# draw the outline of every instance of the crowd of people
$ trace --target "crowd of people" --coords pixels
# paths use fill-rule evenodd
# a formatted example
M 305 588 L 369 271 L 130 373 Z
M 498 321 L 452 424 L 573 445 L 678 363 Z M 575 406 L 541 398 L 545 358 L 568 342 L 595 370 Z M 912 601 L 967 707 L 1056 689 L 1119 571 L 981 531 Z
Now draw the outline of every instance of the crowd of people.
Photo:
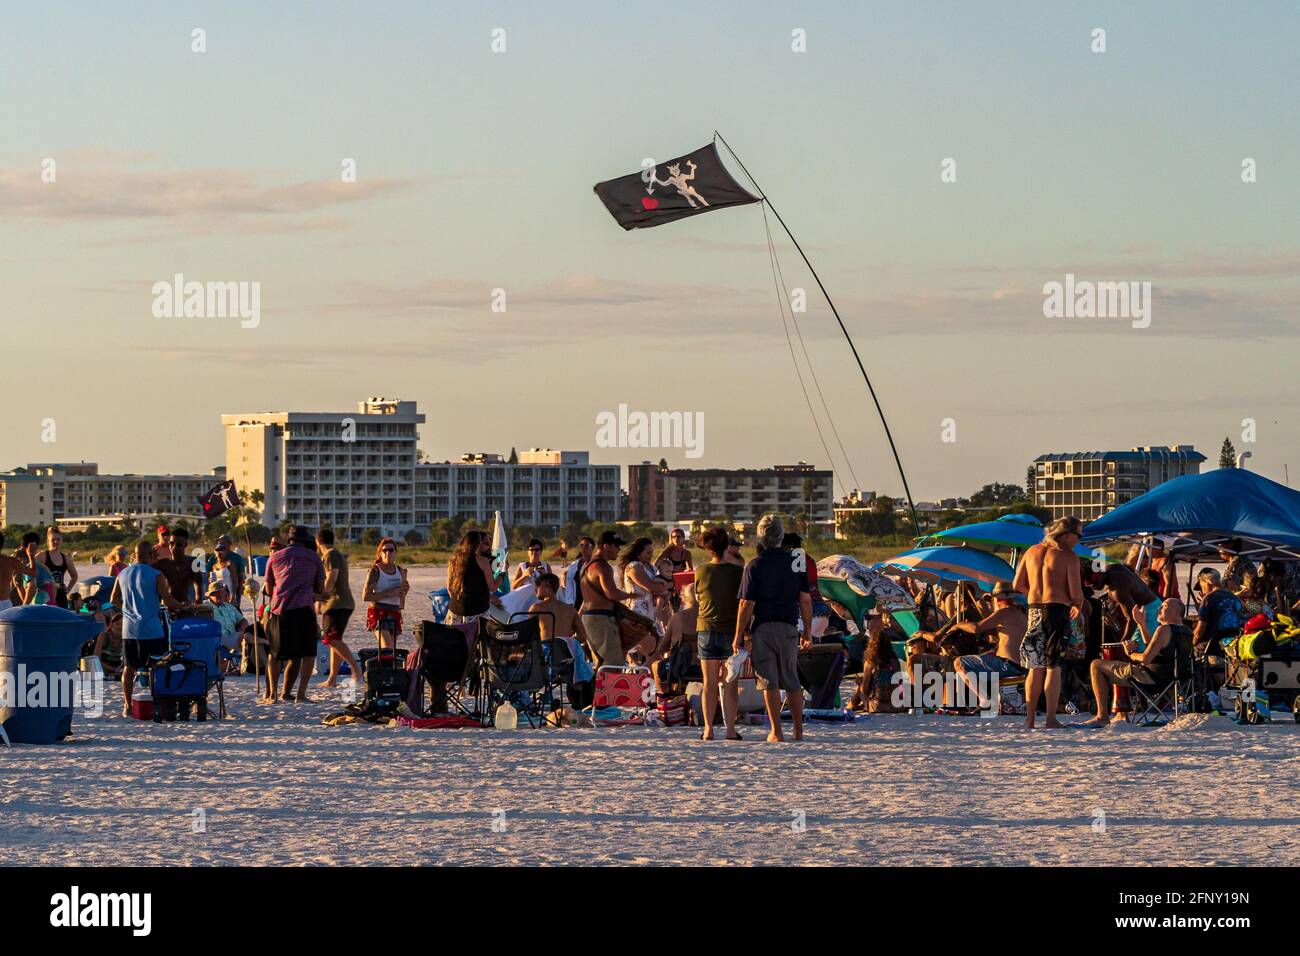
M 538 614 L 543 640 L 565 639 L 591 668 L 684 661 L 701 679 L 701 739 L 739 739 L 737 681 L 728 678 L 728 663 L 744 650 L 768 717 L 769 741 L 784 740 L 781 711 L 788 706 L 794 740 L 803 738 L 803 696 L 797 665 L 799 651 L 817 639 L 842 641 L 857 679 L 849 707 L 879 714 L 901 709 L 894 692 L 902 672 L 939 670 L 954 674 L 979 701 L 984 674 L 1024 685 L 1025 726 L 1036 728 L 1041 699 L 1047 728 L 1058 727 L 1064 684 L 1070 707 L 1090 692 L 1091 727 L 1110 722 L 1113 687 L 1168 684 L 1179 645 L 1190 644 L 1209 668 L 1222 670 L 1222 646 L 1254 619 L 1270 619 L 1300 604 L 1300 562 L 1250 562 L 1239 542 L 1224 541 L 1219 556 L 1226 569 L 1203 568 L 1192 587 L 1197 613 L 1191 623 L 1172 557 L 1158 542 L 1098 569 L 1075 553 L 1083 527 L 1077 518 L 1058 519 L 1019 560 L 1014 579 L 985 592 L 969 580 L 943 589 L 908 576 L 901 581 L 915 599 L 919 629 L 909 636 L 897 619 L 879 608 L 858 621 L 850 610 L 819 594 L 815 562 L 773 514 L 756 524 L 756 557 L 746 563 L 729 528 L 708 528 L 694 544 L 709 556 L 698 566 L 684 531 L 675 528 L 661 549 L 645 536 L 627 542 L 614 531 L 580 538 L 573 561 L 554 569 L 536 538 L 513 569 L 501 563 L 486 532 L 468 531 L 455 549 L 447 566 L 448 624 L 470 624 L 512 600 L 512 608 Z M 336 687 L 345 664 L 354 682 L 362 672 L 358 655 L 343 637 L 357 608 L 347 559 L 330 530 L 297 528 L 271 537 L 264 573 L 259 580 L 227 535 L 217 539 L 211 553 L 195 558 L 186 528 L 159 526 L 156 539 L 108 553 L 111 592 L 105 602 L 86 601 L 77 591 L 78 571 L 57 530 L 24 534 L 17 550 L 0 554 L 0 606 L 47 603 L 98 616 L 106 626 L 93 648 L 108 672 L 121 675 L 126 714 L 139 670 L 166 650 L 166 615 L 201 614 L 219 622 L 226 656 L 261 676 L 258 701 L 306 702 L 320 644 L 329 650 L 329 667 L 321 686 Z M 397 648 L 410 587 L 394 538 L 381 538 L 360 586 L 366 627 L 380 653 Z M 549 557 L 565 562 L 570 550 L 563 541 Z
M 1028 548 L 1018 563 L 1014 583 L 1000 583 L 987 593 L 968 581 L 936 596 L 930 587 L 908 581 L 917 601 L 922 629 L 909 638 L 883 612 L 867 618 L 863 674 L 852 705 L 875 712 L 899 709 L 888 693 L 898 671 L 950 671 L 978 698 L 978 675 L 996 674 L 1000 683 L 1023 683 L 1025 727 L 1035 729 L 1041 700 L 1047 728 L 1061 727 L 1058 713 L 1069 679 L 1069 707 L 1094 713 L 1082 726 L 1103 727 L 1112 720 L 1115 687 L 1162 689 L 1173 679 L 1177 654 L 1184 646 L 1207 678 L 1206 692 L 1216 692 L 1226 678 L 1225 647 L 1244 631 L 1270 625 L 1280 612 L 1292 616 L 1300 603 L 1300 563 L 1268 559 L 1258 566 L 1244 555 L 1241 541 L 1227 540 L 1220 544 L 1217 556 L 1226 568 L 1201 567 L 1185 597 L 1176 576 L 1176 562 L 1158 540 L 1146 549 L 1134 545 L 1123 562 L 1096 563 L 1075 553 L 1083 527 L 1078 518 L 1066 517 L 1051 524 L 1042 543 Z M 906 654 L 900 661 L 893 644 L 905 642 Z

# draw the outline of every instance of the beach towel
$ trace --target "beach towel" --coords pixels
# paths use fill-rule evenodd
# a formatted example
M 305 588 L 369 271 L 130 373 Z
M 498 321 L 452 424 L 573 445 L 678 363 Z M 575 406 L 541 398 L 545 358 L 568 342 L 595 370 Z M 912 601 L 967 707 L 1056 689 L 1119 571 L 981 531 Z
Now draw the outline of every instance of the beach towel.
M 396 719 L 397 725 L 417 729 L 458 729 L 472 727 L 481 727 L 480 723 L 472 718 L 462 715 L 450 715 L 430 717 L 410 717 L 400 714 Z

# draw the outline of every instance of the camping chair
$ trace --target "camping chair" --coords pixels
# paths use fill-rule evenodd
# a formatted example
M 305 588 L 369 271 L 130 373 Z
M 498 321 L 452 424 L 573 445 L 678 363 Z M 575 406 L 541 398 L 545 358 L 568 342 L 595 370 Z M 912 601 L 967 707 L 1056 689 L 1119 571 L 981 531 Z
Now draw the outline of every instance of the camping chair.
M 184 634 L 186 621 L 200 620 L 215 623 L 210 607 L 197 607 L 181 618 L 171 618 L 168 627 L 169 645 L 174 648 L 180 648 L 185 659 L 202 662 L 207 670 L 207 688 L 209 692 L 215 687 L 218 701 L 217 712 L 213 715 L 205 696 L 201 705 L 209 715 L 225 720 L 227 714 L 224 692 L 225 669 L 219 627 L 214 637 L 188 636 Z
M 474 651 L 477 635 L 477 627 L 470 629 L 424 620 L 416 625 L 416 636 L 419 643 L 419 664 L 416 677 L 430 687 L 429 704 L 422 717 L 449 707 L 465 716 L 478 719 L 480 715 L 472 712 L 463 702 L 470 687 L 475 659 Z
M 1195 668 L 1191 636 L 1179 636 L 1175 650 L 1174 678 L 1161 688 L 1134 680 L 1126 685 L 1130 691 L 1132 704 L 1127 721 L 1144 726 L 1158 726 L 1164 723 L 1163 716 L 1165 710 L 1171 710 L 1174 719 L 1190 711 L 1196 688 Z
M 844 676 L 847 658 L 847 652 L 841 643 L 812 644 L 807 650 L 800 650 L 797 657 L 797 668 L 800 684 L 809 694 L 811 699 L 810 708 L 831 710 L 837 706 L 839 687 Z
M 553 678 L 541 638 L 540 615 L 548 612 L 515 612 L 504 625 L 491 617 L 480 618 L 483 668 L 482 689 L 484 705 L 480 712 L 486 719 L 495 714 L 497 708 L 508 699 L 532 727 L 544 726 L 546 717 L 553 708 Z

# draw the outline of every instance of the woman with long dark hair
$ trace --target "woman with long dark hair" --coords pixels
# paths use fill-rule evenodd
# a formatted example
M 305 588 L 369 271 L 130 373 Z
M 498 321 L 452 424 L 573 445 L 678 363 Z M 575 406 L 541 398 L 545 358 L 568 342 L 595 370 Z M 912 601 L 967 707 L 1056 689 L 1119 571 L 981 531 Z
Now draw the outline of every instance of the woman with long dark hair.
M 872 613 L 867 624 L 868 640 L 864 656 L 863 669 L 858 689 L 852 694 L 851 707 L 856 710 L 865 710 L 871 713 L 894 713 L 899 711 L 893 701 L 894 675 L 900 670 L 900 663 L 890 640 L 893 635 L 885 626 L 880 614 Z
M 471 530 L 462 537 L 448 564 L 447 583 L 449 598 L 448 624 L 472 623 L 486 612 L 491 605 L 501 605 L 495 593 L 501 582 L 501 577 L 493 574 L 491 566 L 491 539 L 484 531 Z

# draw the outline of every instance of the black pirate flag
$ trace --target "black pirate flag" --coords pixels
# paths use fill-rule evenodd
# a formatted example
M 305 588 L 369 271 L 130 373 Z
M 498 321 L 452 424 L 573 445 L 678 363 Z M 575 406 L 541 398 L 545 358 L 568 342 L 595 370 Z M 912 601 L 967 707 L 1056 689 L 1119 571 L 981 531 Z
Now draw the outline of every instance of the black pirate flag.
M 645 169 L 640 172 L 599 183 L 593 189 L 623 229 L 647 228 L 718 209 L 762 201 L 744 189 L 728 172 L 721 162 L 715 143 L 686 155 Z
M 226 480 L 215 486 L 200 498 L 204 517 L 208 519 L 214 518 L 237 506 L 239 502 L 237 489 L 233 480 Z

